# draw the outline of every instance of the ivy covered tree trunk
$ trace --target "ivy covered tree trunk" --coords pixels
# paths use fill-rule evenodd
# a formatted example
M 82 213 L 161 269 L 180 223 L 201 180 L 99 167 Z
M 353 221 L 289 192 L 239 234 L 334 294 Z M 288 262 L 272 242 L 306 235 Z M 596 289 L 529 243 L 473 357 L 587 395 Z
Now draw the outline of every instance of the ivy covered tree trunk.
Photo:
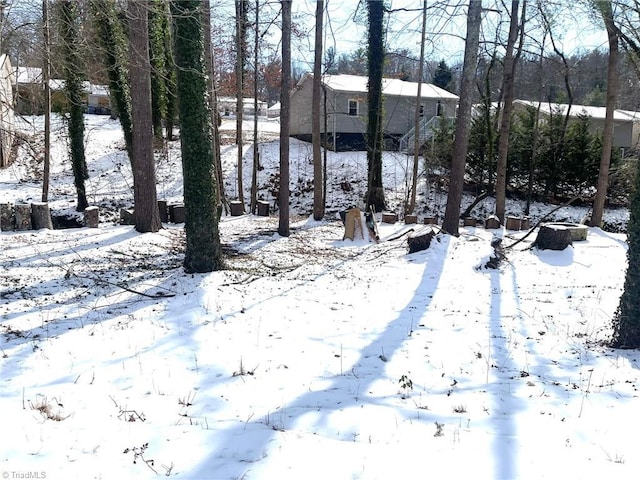
M 382 84 L 384 61 L 384 31 L 383 27 L 384 13 L 384 2 L 377 0 L 367 0 L 369 25 L 368 32 L 368 67 L 369 73 L 368 96 L 367 147 L 368 175 L 368 185 L 366 197 L 366 204 L 367 208 L 371 206 L 377 211 L 385 210 L 386 205 L 382 180 L 382 165 L 383 131 L 382 127 L 383 111 Z
M 628 245 L 627 256 L 627 268 L 623 292 L 621 296 L 618 308 L 613 320 L 613 331 L 612 346 L 618 348 L 640 348 L 640 304 L 638 300 L 640 296 L 640 166 L 636 166 L 636 187 L 632 195 L 630 209 L 630 216 L 627 228 L 627 241 Z
M 90 7 L 102 49 L 102 53 L 107 71 L 111 101 L 118 113 L 118 117 L 122 128 L 128 155 L 133 169 L 133 139 L 131 115 L 131 98 L 128 65 L 128 45 L 123 24 L 121 18 L 121 12 L 117 5 L 115 0 L 91 0 Z
M 158 140 L 162 140 L 163 136 L 163 124 L 167 114 L 167 106 L 168 88 L 167 86 L 169 66 L 166 64 L 167 56 L 164 51 L 167 44 L 166 39 L 169 35 L 169 16 L 167 0 L 151 0 L 149 12 L 149 43 L 151 70 L 152 119 L 154 137 Z
M 147 0 L 128 1 L 128 13 L 130 48 L 130 57 L 129 70 L 131 78 L 132 107 L 133 159 L 134 201 L 134 218 L 136 232 L 156 232 L 162 227 L 158 208 L 156 187 L 155 164 L 153 144 L 152 106 L 151 83 L 151 66 L 149 56 L 149 37 L 148 20 L 149 4 Z
M 85 187 L 85 181 L 88 177 L 88 172 L 86 164 L 84 145 L 84 130 L 83 91 L 82 85 L 83 77 L 82 65 L 80 53 L 79 24 L 79 18 L 76 1 L 64 0 L 59 3 L 60 22 L 59 22 L 65 90 L 68 104 L 68 124 L 70 153 L 75 186 L 77 193 L 77 211 L 84 211 L 88 205 Z
M 201 0 L 172 0 L 171 7 L 175 29 L 175 58 L 177 70 L 177 84 L 184 190 L 186 246 L 184 268 L 186 272 L 209 272 L 219 269 L 222 265 L 222 257 L 219 233 L 214 155 L 212 147 L 212 128 L 207 91 L 206 68 L 203 35 Z

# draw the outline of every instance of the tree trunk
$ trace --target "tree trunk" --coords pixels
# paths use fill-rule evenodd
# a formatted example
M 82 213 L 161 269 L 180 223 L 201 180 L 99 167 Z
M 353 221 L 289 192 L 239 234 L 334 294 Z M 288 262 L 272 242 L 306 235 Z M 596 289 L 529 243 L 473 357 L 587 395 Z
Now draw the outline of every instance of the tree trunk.
M 253 140 L 253 151 L 252 176 L 250 206 L 250 213 L 256 214 L 257 203 L 258 183 L 259 155 L 258 132 L 258 73 L 259 51 L 259 0 L 255 1 L 255 24 L 254 47 L 254 72 L 253 83 L 254 107 Z
M 133 139 L 131 115 L 131 98 L 126 54 L 128 49 L 127 41 L 123 25 L 119 18 L 120 13 L 114 0 L 92 0 L 90 4 L 95 26 L 100 38 L 100 42 L 104 52 L 104 60 L 107 71 L 112 108 L 112 113 L 116 112 L 122 128 L 127 152 L 133 169 Z
M 279 205 L 279 222 L 278 233 L 282 236 L 287 238 L 290 234 L 289 211 L 289 201 L 290 197 L 289 186 L 290 179 L 289 162 L 290 105 L 290 98 L 289 94 L 291 87 L 291 20 L 292 0 L 281 0 L 282 8 L 282 76 L 280 97 L 281 109 L 280 140 L 280 174 L 279 197 L 278 201 Z
M 450 176 L 450 181 L 447 202 L 442 228 L 449 234 L 458 235 L 460 219 L 460 210 L 464 180 L 464 173 L 469 140 L 471 116 L 471 111 L 473 100 L 473 85 L 477 64 L 482 5 L 482 0 L 470 0 L 467 17 L 467 33 L 465 43 L 465 48 L 458 114 L 456 125 L 454 148 Z
M 246 6 L 244 0 L 236 0 L 235 4 L 236 12 L 236 50 L 237 54 L 236 61 L 236 132 L 237 154 L 237 177 L 238 199 L 244 207 L 243 176 L 243 138 L 242 134 L 243 114 L 243 99 L 246 47 L 246 28 L 247 24 L 246 17 Z
M 212 147 L 212 136 L 211 116 L 207 99 L 206 66 L 204 62 L 202 13 L 200 0 L 172 0 L 171 6 L 175 27 L 175 46 L 177 73 L 177 85 L 181 138 L 184 190 L 186 247 L 184 266 L 186 273 L 209 272 L 219 269 L 222 265 L 222 254 L 219 233 L 214 155 Z
M 221 160 L 218 104 L 215 79 L 216 77 L 213 58 L 213 48 L 211 42 L 211 9 L 210 0 L 203 0 L 203 17 L 204 39 L 206 54 L 205 58 L 208 72 L 208 89 L 211 114 L 211 122 L 213 127 L 212 146 L 214 153 L 217 184 L 217 190 L 216 188 L 218 208 L 224 208 L 226 213 L 228 210 L 228 201 L 227 203 L 224 187 L 224 179 Z
M 418 67 L 418 86 L 416 102 L 416 106 L 414 114 L 414 128 L 415 136 L 412 181 L 409 198 L 405 210 L 405 215 L 412 214 L 415 208 L 417 192 L 417 187 L 419 167 L 420 136 L 418 132 L 420 124 L 421 100 L 421 92 L 423 77 L 425 49 L 426 26 L 427 10 L 427 0 L 423 0 L 421 37 L 419 62 Z
M 611 1 L 597 2 L 606 27 L 609 46 L 609 55 L 607 67 L 607 80 L 606 111 L 602 142 L 602 154 L 598 177 L 596 196 L 594 200 L 590 226 L 602 227 L 604 209 L 608 187 L 608 179 L 613 143 L 614 113 L 616 106 L 618 87 L 618 73 L 619 39 L 613 16 Z
M 507 172 L 507 166 L 509 143 L 509 137 L 511 122 L 511 116 L 513 108 L 514 86 L 515 67 L 518 54 L 514 60 L 513 52 L 514 46 L 518 36 L 519 28 L 518 16 L 519 0 L 513 0 L 511 7 L 511 15 L 510 26 L 503 68 L 502 96 L 503 100 L 503 105 L 498 147 L 498 157 L 496 175 L 496 188 L 495 186 L 496 198 L 495 214 L 503 225 L 504 223 L 506 200 Z
M 368 71 L 369 75 L 368 90 L 367 144 L 368 178 L 366 201 L 367 210 L 371 205 L 377 211 L 382 211 L 386 208 L 386 204 L 382 179 L 383 126 L 382 127 L 383 114 L 382 83 L 385 54 L 384 49 L 384 30 L 383 26 L 385 6 L 383 2 L 376 0 L 367 0 L 368 12 Z
M 323 179 L 322 156 L 321 148 L 320 115 L 322 72 L 323 28 L 324 0 L 317 0 L 316 5 L 315 30 L 314 60 L 313 81 L 312 106 L 312 138 L 314 177 L 313 178 L 314 192 L 313 209 L 313 216 L 314 220 L 321 220 L 324 216 L 324 202 Z
M 69 110 L 68 123 L 71 163 L 77 195 L 76 211 L 82 212 L 88 205 L 85 188 L 85 181 L 88 177 L 88 172 L 86 164 L 84 145 L 84 115 L 82 101 L 83 97 L 81 57 L 81 52 L 78 25 L 79 20 L 76 3 L 69 0 L 62 0 L 60 4 L 60 35 L 62 43 L 65 86 Z
M 133 155 L 134 208 L 135 226 L 136 231 L 143 233 L 148 232 L 156 232 L 162 228 L 157 201 L 154 152 L 153 145 L 152 101 L 151 86 L 151 67 L 149 55 L 148 18 L 149 4 L 148 0 L 128 1 L 128 13 L 130 44 L 130 58 L 129 69 L 131 81 L 132 113 Z
M 50 74 L 50 40 L 48 0 L 43 0 L 42 10 L 43 18 L 43 70 L 42 74 L 43 78 L 44 108 L 44 154 L 43 177 L 42 202 L 47 202 L 48 198 L 50 178 L 51 122 L 51 103 Z

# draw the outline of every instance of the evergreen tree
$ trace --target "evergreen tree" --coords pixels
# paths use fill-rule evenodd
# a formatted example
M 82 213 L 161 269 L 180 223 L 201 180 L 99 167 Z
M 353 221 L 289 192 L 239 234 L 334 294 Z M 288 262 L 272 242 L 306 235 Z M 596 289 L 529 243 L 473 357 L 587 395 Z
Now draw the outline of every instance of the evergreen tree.
M 177 69 L 177 86 L 184 189 L 186 246 L 184 269 L 188 272 L 209 272 L 219 269 L 222 265 L 222 255 L 219 233 L 214 155 L 212 144 L 212 132 L 211 117 L 207 95 L 206 67 L 204 53 L 203 31 L 201 2 L 197 0 L 173 0 L 170 5 L 174 23 L 175 60 Z
M 433 75 L 432 82 L 435 85 L 446 90 L 450 88 L 453 77 L 453 74 L 451 69 L 443 59 L 439 63 Z
M 64 0 L 59 3 L 60 22 L 59 20 L 63 68 L 68 109 L 68 127 L 72 168 L 77 195 L 76 211 L 84 211 L 88 205 L 85 187 L 85 181 L 88 177 L 88 172 L 86 164 L 84 144 L 84 120 L 83 93 L 82 83 L 84 79 L 80 52 L 79 19 L 76 1 Z

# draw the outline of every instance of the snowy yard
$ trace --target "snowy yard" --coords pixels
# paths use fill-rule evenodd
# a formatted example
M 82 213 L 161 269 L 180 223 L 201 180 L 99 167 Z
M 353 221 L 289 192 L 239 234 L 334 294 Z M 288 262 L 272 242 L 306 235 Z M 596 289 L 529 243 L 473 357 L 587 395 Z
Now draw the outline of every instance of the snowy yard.
M 158 233 L 141 235 L 110 217 L 98 228 L 0 233 L 0 342 L 2 435 L 0 465 L 3 478 L 90 479 L 141 479 L 167 475 L 179 479 L 539 479 L 635 479 L 640 468 L 633 433 L 640 429 L 638 352 L 610 350 L 604 346 L 621 291 L 626 265 L 626 237 L 590 227 L 587 239 L 559 252 L 530 249 L 535 233 L 509 251 L 500 269 L 485 269 L 495 235 L 507 246 L 526 232 L 463 227 L 459 238 L 439 234 L 428 250 L 408 255 L 406 238 L 387 240 L 408 228 L 402 224 L 380 224 L 381 243 L 342 240 L 343 227 L 333 214 L 320 223 L 297 215 L 289 238 L 277 236 L 277 217 L 222 217 L 221 232 L 228 269 L 210 274 L 186 275 L 181 268 L 184 237 L 181 225 L 168 224 Z M 90 115 L 88 157 L 94 203 L 116 207 L 130 201 L 129 176 L 118 124 Z M 362 178 L 366 162 L 362 153 L 331 154 L 329 203 L 337 210 L 359 200 L 358 195 L 339 188 L 342 181 Z M 0 173 L 0 202 L 37 201 L 40 187 L 33 179 L 33 162 L 22 161 Z M 55 146 L 51 208 L 72 208 L 74 196 L 62 145 Z M 158 162 L 159 193 L 171 201 L 182 197 L 177 143 Z M 292 191 L 311 176 L 310 146 L 295 141 L 292 147 Z M 385 162 L 388 198 L 402 197 L 404 158 L 387 154 Z M 277 142 L 261 146 L 264 185 L 277 164 Z M 226 148 L 224 161 L 229 174 L 228 192 L 232 194 L 234 149 Z M 309 199 L 301 187 L 291 210 L 301 213 Z M 578 220 L 585 211 L 566 208 L 558 219 Z M 445 198 L 428 198 L 444 207 Z

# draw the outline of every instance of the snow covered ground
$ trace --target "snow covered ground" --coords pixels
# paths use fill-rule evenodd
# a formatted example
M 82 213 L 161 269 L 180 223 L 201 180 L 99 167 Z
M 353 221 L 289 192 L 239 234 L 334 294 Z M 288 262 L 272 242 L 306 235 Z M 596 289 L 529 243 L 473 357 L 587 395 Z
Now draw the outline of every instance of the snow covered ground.
M 343 228 L 332 213 L 322 223 L 309 220 L 310 145 L 292 142 L 292 235 L 286 239 L 276 235 L 277 217 L 223 217 L 221 229 L 228 269 L 210 274 L 186 275 L 181 268 L 184 237 L 181 225 L 167 224 L 160 233 L 139 235 L 130 227 L 117 225 L 115 209 L 131 204 L 131 179 L 118 124 L 103 117 L 88 116 L 89 201 L 101 206 L 104 222 L 100 228 L 0 233 L 0 340 L 2 439 L 0 443 L 1 478 L 94 479 L 152 478 L 165 475 L 181 479 L 418 479 L 426 478 L 477 479 L 637 478 L 640 466 L 633 435 L 640 429 L 638 352 L 606 349 L 611 318 L 617 306 L 626 267 L 625 236 L 591 228 L 587 239 L 559 252 L 530 249 L 535 233 L 508 251 L 500 270 L 483 267 L 493 252 L 489 242 L 497 235 L 509 246 L 526 232 L 465 227 L 458 238 L 438 234 L 427 251 L 407 254 L 406 237 L 388 240 L 408 228 L 402 224 L 380 224 L 381 243 L 342 240 Z M 364 153 L 329 154 L 329 209 L 333 212 L 360 201 L 366 170 Z M 37 139 L 33 137 L 33 160 L 26 155 L 0 174 L 0 202 L 38 201 L 41 185 L 37 180 Z M 74 198 L 61 130 L 57 131 L 50 203 L 54 210 L 73 210 Z M 178 142 L 158 157 L 159 196 L 175 202 L 182 198 Z M 385 183 L 391 205 L 401 204 L 407 158 L 389 153 L 385 157 Z M 261 145 L 263 199 L 271 201 L 267 188 L 278 161 L 277 141 Z M 234 196 L 235 145 L 223 147 L 229 195 Z M 424 195 L 433 211 L 445 206 L 446 195 L 430 192 Z M 557 212 L 557 220 L 580 220 L 585 210 L 569 208 Z M 607 212 L 608 219 L 624 223 L 626 212 Z M 250 147 L 245 166 L 245 188 L 250 188 Z M 538 204 L 532 220 L 553 208 Z M 264 122 L 264 133 L 277 129 L 277 123 Z M 520 204 L 510 203 L 511 213 L 519 214 Z

